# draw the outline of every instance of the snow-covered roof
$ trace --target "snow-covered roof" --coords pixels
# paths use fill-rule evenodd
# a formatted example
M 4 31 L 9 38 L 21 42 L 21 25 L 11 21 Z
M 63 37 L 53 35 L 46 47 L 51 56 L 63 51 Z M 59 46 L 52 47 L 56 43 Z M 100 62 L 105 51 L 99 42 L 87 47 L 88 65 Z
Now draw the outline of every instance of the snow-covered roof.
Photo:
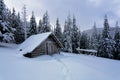
M 20 53 L 24 54 L 32 52 L 32 51 L 44 41 L 53 33 L 51 32 L 47 32 L 45 33 L 34 35 L 31 36 L 20 45 L 19 50 L 21 50 Z

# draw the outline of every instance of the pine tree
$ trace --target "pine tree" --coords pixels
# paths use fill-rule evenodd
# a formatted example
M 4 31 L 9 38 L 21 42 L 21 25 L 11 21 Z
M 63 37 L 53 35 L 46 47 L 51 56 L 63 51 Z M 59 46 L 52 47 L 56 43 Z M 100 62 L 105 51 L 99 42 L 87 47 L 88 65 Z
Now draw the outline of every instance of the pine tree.
M 42 24 L 43 28 L 43 31 L 46 32 L 50 32 L 51 30 L 50 26 L 51 27 L 50 25 L 49 18 L 47 10 L 46 12 L 43 16 Z
M 11 27 L 16 28 L 18 26 L 16 13 L 14 8 L 13 7 L 13 11 L 11 15 L 11 24 L 10 22 L 11 26 Z
M 42 20 L 39 20 L 38 32 L 39 33 L 43 33 L 44 31 L 43 25 L 42 24 Z
M 107 15 L 105 15 L 104 26 L 104 27 L 101 40 L 99 41 L 98 52 L 98 56 L 110 58 L 113 58 L 113 54 L 115 50 L 115 43 L 113 39 L 111 39 L 109 32 L 109 25 L 107 17 Z
M 16 20 L 18 20 L 16 14 L 14 7 L 13 10 L 10 16 L 9 15 L 10 19 L 9 17 L 10 21 L 9 19 L 10 27 L 14 28 L 13 29 L 12 32 L 14 35 L 15 38 L 16 34 L 16 29 L 19 25 L 19 22 Z
M 81 36 L 80 43 L 80 48 L 83 49 L 88 49 L 89 45 L 88 41 L 88 37 L 86 33 L 83 32 Z
M 109 32 L 109 23 L 108 22 L 107 15 L 105 15 L 104 24 L 104 28 L 102 33 L 102 37 L 105 38 L 109 38 L 110 39 L 111 38 Z
M 35 18 L 34 13 L 33 11 L 32 14 L 30 21 L 30 25 L 29 36 L 36 34 L 37 34 L 37 27 Z
M 94 23 L 92 35 L 90 39 L 90 48 L 93 49 L 97 50 L 98 44 L 98 40 L 99 42 L 98 37 L 97 31 L 96 24 L 97 23 Z
M 78 34 L 78 38 L 77 36 L 78 40 L 78 44 L 77 42 L 78 45 L 78 48 L 80 48 L 80 44 L 81 36 L 81 31 L 79 29 Z
M 68 52 L 67 51 L 67 21 L 65 20 L 64 26 L 63 37 L 63 41 L 64 51 Z
M 76 19 L 73 15 L 73 19 L 72 30 L 72 48 L 74 53 L 77 53 L 76 47 L 77 49 L 79 46 L 79 32 L 78 28 L 76 24 Z
M 64 48 L 66 52 L 71 52 L 72 54 L 72 38 L 71 40 L 72 36 L 72 22 L 70 17 L 69 15 L 66 22 L 65 20 L 64 33 L 63 31 L 64 38 L 63 42 L 64 44 Z
M 22 26 L 22 23 L 20 17 L 20 13 L 18 13 L 17 20 L 17 27 L 16 28 L 14 38 L 15 36 L 15 42 L 18 44 L 22 43 L 24 40 L 24 30 Z
M 7 18 L 7 16 L 8 18 L 7 13 L 8 15 L 6 7 L 3 0 L 0 0 L 0 41 L 3 42 L 14 42 L 14 37 L 12 32 L 13 28 L 11 28 Z
M 11 9 L 10 11 L 7 7 L 6 12 L 6 22 L 7 20 L 10 24 L 11 20 L 11 15 L 12 17 Z
M 4 20 L 5 18 L 5 14 L 4 13 L 5 9 L 5 5 L 3 0 L 0 0 L 0 20 Z
M 56 36 L 60 41 L 62 44 L 62 31 L 59 21 L 59 19 L 57 17 L 56 24 L 56 29 L 55 27 L 54 33 Z
M 114 58 L 116 59 L 120 59 L 120 32 L 118 24 L 118 22 L 116 22 L 116 29 L 114 38 L 115 42 L 115 48 L 116 50 L 114 54 Z

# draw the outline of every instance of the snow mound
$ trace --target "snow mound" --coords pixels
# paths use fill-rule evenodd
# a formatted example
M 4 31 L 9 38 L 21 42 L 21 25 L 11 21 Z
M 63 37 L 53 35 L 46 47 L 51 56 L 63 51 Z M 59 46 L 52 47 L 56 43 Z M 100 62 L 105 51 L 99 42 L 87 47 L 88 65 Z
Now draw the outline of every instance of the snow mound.
M 51 36 L 52 32 L 46 32 L 48 33 L 44 33 L 30 36 L 27 40 L 24 41 L 26 42 L 24 42 L 20 45 L 19 50 L 21 50 L 20 53 L 23 54 L 30 53 L 31 52 L 45 40 L 49 37 L 50 34 Z
M 4 43 L 0 42 L 0 47 L 4 47 L 11 48 L 17 48 L 19 46 L 17 44 L 11 43 Z

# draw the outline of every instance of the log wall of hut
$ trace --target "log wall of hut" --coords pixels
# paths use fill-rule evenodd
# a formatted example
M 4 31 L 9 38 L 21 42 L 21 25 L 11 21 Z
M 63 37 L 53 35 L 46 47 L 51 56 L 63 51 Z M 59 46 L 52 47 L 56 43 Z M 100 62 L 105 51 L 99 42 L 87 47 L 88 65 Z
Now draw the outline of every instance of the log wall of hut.
M 44 40 L 42 44 L 41 44 L 31 52 L 31 56 L 34 57 L 41 55 L 51 55 L 56 53 L 60 53 L 59 52 L 60 47 L 58 43 L 57 45 L 57 43 L 53 37 L 51 36 L 49 36 L 45 41 Z

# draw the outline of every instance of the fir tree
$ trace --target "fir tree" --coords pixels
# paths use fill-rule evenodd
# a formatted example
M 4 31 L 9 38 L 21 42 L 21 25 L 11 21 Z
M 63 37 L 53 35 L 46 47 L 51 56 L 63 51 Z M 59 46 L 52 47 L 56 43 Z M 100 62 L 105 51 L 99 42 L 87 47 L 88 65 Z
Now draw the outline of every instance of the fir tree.
M 102 37 L 105 38 L 109 38 L 110 39 L 111 38 L 109 32 L 109 23 L 108 22 L 107 15 L 105 15 L 104 24 L 104 28 L 102 33 Z
M 73 19 L 72 30 L 72 48 L 74 53 L 77 53 L 76 47 L 77 49 L 79 46 L 79 32 L 78 28 L 76 24 L 76 19 L 73 15 Z
M 33 11 L 32 14 L 30 21 L 30 25 L 29 36 L 36 34 L 37 34 L 37 27 L 35 18 L 34 13 Z
M 43 33 L 44 31 L 43 25 L 42 24 L 42 20 L 39 20 L 38 32 L 39 33 Z
M 54 33 L 56 36 L 60 41 L 61 43 L 62 41 L 62 31 L 59 21 L 59 19 L 57 17 L 56 24 L 56 29 L 55 27 Z
M 11 28 L 9 23 L 7 19 L 7 13 L 8 15 L 6 7 L 3 0 L 0 0 L 0 41 L 3 42 L 14 42 L 14 37 L 12 32 L 13 28 Z
M 88 41 L 88 37 L 86 33 L 83 32 L 81 36 L 80 43 L 80 48 L 82 49 L 86 49 L 90 46 L 87 45 L 89 45 Z
M 63 41 L 64 51 L 68 52 L 67 51 L 67 33 L 66 35 L 67 29 L 67 24 L 66 19 L 64 25 L 63 37 Z
M 114 39 L 116 43 L 115 44 L 115 48 L 116 50 L 114 54 L 114 58 L 116 59 L 120 59 L 120 32 L 118 24 L 118 22 L 116 22 L 116 29 Z
M 48 12 L 46 12 L 43 16 L 42 25 L 44 33 L 45 32 L 50 32 L 51 30 L 50 26 L 51 28 L 49 20 Z
M 11 20 L 9 20 L 10 26 L 11 27 L 13 28 L 12 33 L 13 33 L 15 38 L 16 34 L 16 29 L 19 25 L 19 24 L 16 14 L 14 7 L 13 10 L 11 14 L 9 19 Z
M 77 42 L 78 45 L 78 48 L 80 48 L 80 44 L 81 36 L 81 31 L 79 29 L 78 34 L 78 38 L 77 36 L 78 40 L 78 44 Z
M 14 38 L 15 36 L 15 42 L 18 44 L 22 43 L 24 40 L 24 30 L 22 26 L 22 23 L 20 17 L 20 13 L 18 13 L 17 20 L 17 24 L 18 26 L 16 28 Z
M 0 20 L 5 20 L 5 15 L 6 13 L 5 13 L 5 10 L 6 8 L 5 8 L 4 0 L 0 0 Z M 4 13 L 5 13 L 5 14 Z
M 98 40 L 99 42 L 98 37 L 97 31 L 96 24 L 97 23 L 94 23 L 92 35 L 90 39 L 90 48 L 93 49 L 97 50 L 98 44 Z
M 7 7 L 6 12 L 6 21 L 10 22 L 9 23 L 10 25 L 11 21 L 11 15 L 12 17 L 11 9 L 10 11 Z
M 113 54 L 115 50 L 115 43 L 113 39 L 111 39 L 109 32 L 109 25 L 107 17 L 107 15 L 105 15 L 104 26 L 104 27 L 101 40 L 99 41 L 98 52 L 98 56 L 110 58 L 113 58 Z
M 63 44 L 64 42 L 64 47 L 65 51 L 73 53 L 72 52 L 72 38 L 71 40 L 72 36 L 72 28 L 71 30 L 72 26 L 72 22 L 70 17 L 69 15 L 67 21 L 65 21 L 64 32 L 63 33 L 64 37 Z
M 11 26 L 11 27 L 16 28 L 18 26 L 16 13 L 14 8 L 13 7 L 13 11 L 11 15 L 11 24 L 10 22 Z

